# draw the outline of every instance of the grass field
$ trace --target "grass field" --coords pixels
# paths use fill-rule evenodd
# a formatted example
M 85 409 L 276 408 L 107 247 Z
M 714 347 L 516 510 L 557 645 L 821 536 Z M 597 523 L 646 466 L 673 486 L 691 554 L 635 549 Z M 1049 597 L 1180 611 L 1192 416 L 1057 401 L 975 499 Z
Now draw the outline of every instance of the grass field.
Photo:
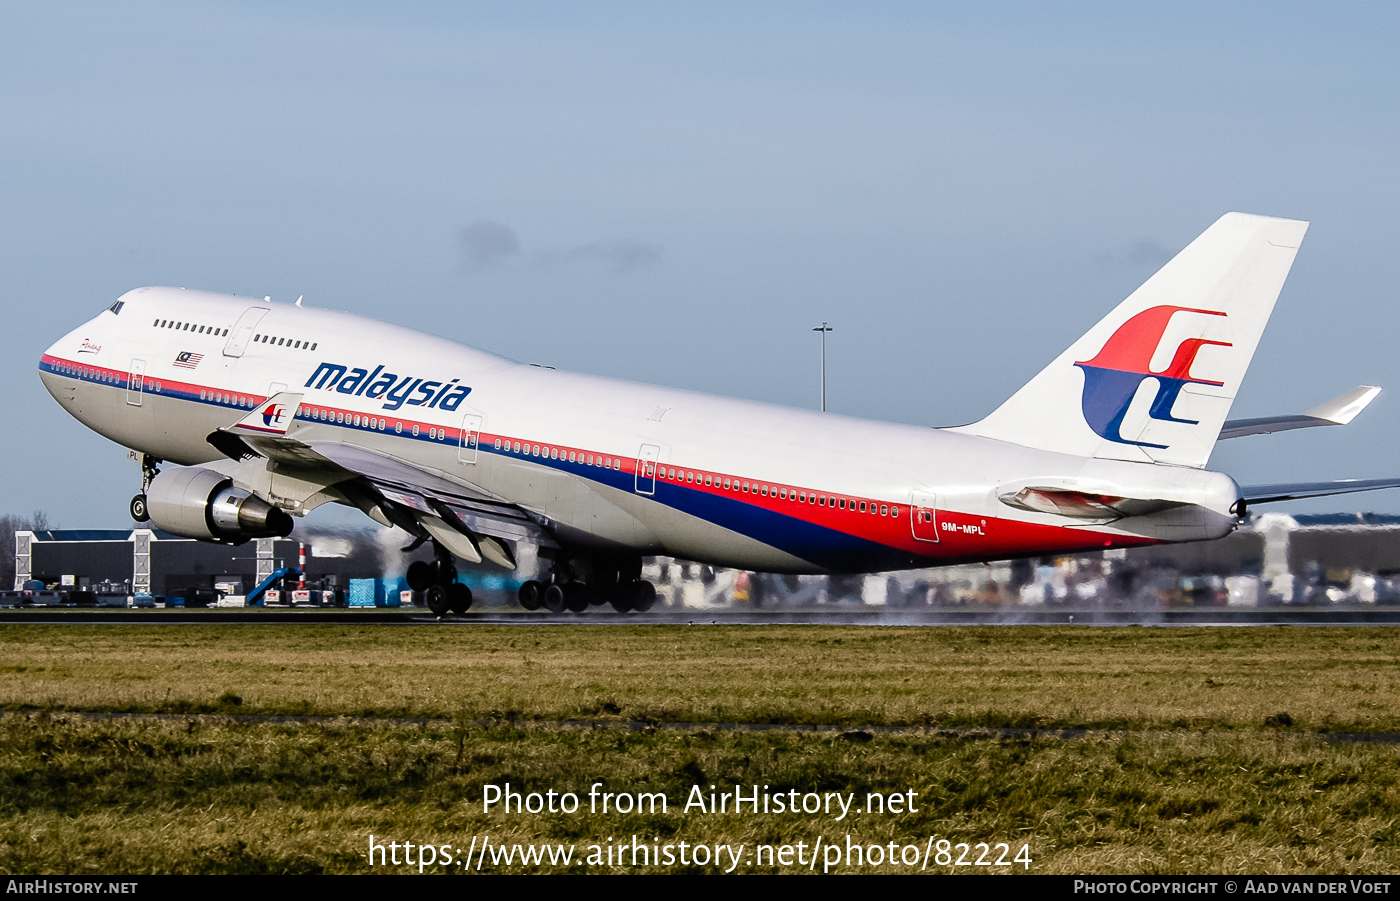
M 535 627 L 174 626 L 0 627 L 0 774 L 0 869 L 8 873 L 277 872 L 407 872 L 417 866 L 370 867 L 369 841 L 427 843 L 458 859 L 477 841 L 574 848 L 568 865 L 483 859 L 481 871 L 725 871 L 732 859 L 642 864 L 605 859 L 610 844 L 743 846 L 735 872 L 908 872 L 942 841 L 1006 846 L 1005 860 L 1027 845 L 1031 865 L 958 867 L 930 855 L 926 871 L 1078 873 L 1388 873 L 1400 870 L 1400 748 L 1388 744 L 1320 741 L 1323 732 L 1400 732 L 1400 632 L 1366 628 L 1159 629 L 1155 628 Z M 764 796 L 846 798 L 848 814 L 683 810 L 696 785 L 702 796 L 758 786 Z M 562 727 L 559 720 L 814 724 L 841 727 L 820 733 Z M 533 814 L 483 810 L 483 785 L 509 783 L 520 793 L 575 792 L 580 811 Z M 664 793 L 668 812 L 589 812 L 592 784 L 617 794 Z M 1118 730 L 1081 739 L 978 737 L 977 726 Z M 342 719 L 304 724 L 229 721 L 218 714 L 328 714 Z M 911 798 L 899 812 L 870 810 L 870 794 Z M 93 719 L 75 712 L 152 713 L 152 718 Z M 859 731 L 870 724 L 932 727 L 893 733 Z M 846 857 L 847 843 L 865 848 L 858 862 Z M 813 868 L 796 860 L 825 848 Z M 427 872 L 463 870 L 434 862 Z

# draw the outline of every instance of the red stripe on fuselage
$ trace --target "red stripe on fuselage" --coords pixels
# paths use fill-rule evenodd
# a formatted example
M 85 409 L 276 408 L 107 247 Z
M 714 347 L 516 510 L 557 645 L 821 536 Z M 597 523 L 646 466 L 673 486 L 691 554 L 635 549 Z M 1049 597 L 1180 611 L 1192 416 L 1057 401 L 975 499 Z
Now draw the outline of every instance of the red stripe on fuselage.
M 830 492 L 691 468 L 654 465 L 656 481 L 734 500 L 934 561 L 978 560 L 1055 553 L 1067 553 L 1156 544 L 1154 539 L 938 510 L 938 542 L 921 541 L 914 537 L 911 505 L 905 500 L 890 501 Z M 463 430 L 425 421 L 390 417 L 303 401 L 293 418 L 309 423 L 371 432 L 378 435 L 443 444 L 444 448 L 461 445 Z M 592 454 L 595 467 L 637 477 L 638 458 L 551 443 L 528 442 L 518 437 L 478 432 L 478 451 L 533 461 L 577 466 Z M 254 408 L 268 397 L 144 375 L 144 384 L 156 396 L 174 393 L 187 395 L 189 401 L 239 410 Z M 112 380 L 96 382 L 125 391 L 131 373 L 45 355 L 40 361 L 51 368 L 61 366 L 103 373 Z M 357 414 L 363 422 L 385 420 L 384 429 L 352 424 Z M 246 406 L 214 399 L 226 394 L 245 399 Z M 56 370 L 53 374 L 89 381 L 93 378 Z M 326 413 L 350 418 L 346 423 L 324 417 Z M 540 448 L 540 456 L 526 456 L 526 448 Z M 810 503 L 812 497 L 828 499 L 828 505 Z M 860 502 L 877 512 L 859 512 Z M 877 513 L 882 504 L 892 511 L 884 515 Z M 597 463 L 605 459 L 613 464 L 607 468 Z M 839 508 L 841 498 L 847 501 L 848 509 Z M 661 474 L 676 469 L 676 478 Z M 523 450 L 511 450 L 518 440 Z M 747 493 L 741 488 L 746 481 L 751 488 Z M 722 487 L 727 478 L 732 488 Z M 567 460 L 571 452 L 579 459 Z

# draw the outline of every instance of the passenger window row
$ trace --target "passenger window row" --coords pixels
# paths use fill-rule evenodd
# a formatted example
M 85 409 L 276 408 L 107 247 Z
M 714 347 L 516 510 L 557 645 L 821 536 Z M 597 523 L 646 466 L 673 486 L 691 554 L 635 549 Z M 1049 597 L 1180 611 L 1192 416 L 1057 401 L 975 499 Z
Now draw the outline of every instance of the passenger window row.
M 301 405 L 298 409 L 297 417 L 330 423 L 340 424 L 380 431 L 387 431 L 387 421 L 384 419 L 305 405 Z M 402 421 L 395 424 L 395 433 L 402 433 Z M 413 434 L 417 434 L 416 426 Z
M 228 329 L 224 328 L 193 324 L 188 322 L 179 322 L 163 319 L 156 319 L 153 323 L 153 327 L 186 331 L 213 336 L 227 336 Z
M 599 467 L 616 470 L 622 470 L 624 460 L 607 456 L 590 454 L 550 446 L 533 445 L 529 443 L 512 442 L 497 438 L 494 443 L 494 449 L 510 453 Z
M 387 431 L 389 427 L 386 419 L 306 405 L 300 405 L 296 415 L 300 418 L 379 431 Z M 430 426 L 426 435 L 430 440 L 445 441 L 449 435 L 449 429 Z M 402 434 L 406 428 L 402 421 L 396 421 L 393 425 L 394 434 Z M 412 437 L 420 437 L 422 431 L 420 425 L 414 423 L 410 429 Z
M 739 480 L 701 472 L 663 467 L 658 470 L 653 464 L 647 464 L 647 474 L 651 475 L 655 471 L 661 479 L 752 494 L 764 497 L 881 516 L 898 517 L 900 510 L 899 506 L 803 491 L 793 488 Z
M 251 407 L 256 403 L 255 399 L 249 396 L 203 390 L 199 393 L 201 399 L 228 406 L 245 407 Z
M 670 481 L 683 482 L 801 503 L 875 515 L 897 517 L 901 511 L 899 505 L 890 505 L 804 491 L 793 488 L 750 482 L 699 472 L 663 467 L 648 462 L 645 474 Z M 621 470 L 623 461 L 619 459 L 563 450 L 557 447 L 535 445 L 496 438 L 494 448 L 508 453 L 581 463 Z
M 137 381 L 137 376 L 124 376 L 120 373 L 99 368 L 82 366 L 64 362 L 53 363 L 51 368 L 58 373 L 82 379 L 120 385 L 125 377 L 128 381 L 128 387 L 134 389 L 142 387 Z M 162 382 L 145 379 L 144 385 L 159 393 L 162 389 Z
M 885 505 L 837 496 L 813 493 L 783 486 L 775 486 L 762 483 L 755 483 L 687 470 L 661 467 L 658 476 L 669 481 L 683 482 L 784 500 L 857 512 L 885 516 L 898 516 L 900 507 L 896 505 Z
M 271 336 L 267 334 L 258 334 L 254 336 L 254 343 L 264 343 L 277 346 L 285 346 L 295 349 L 315 350 L 318 343 L 301 340 L 296 340 L 288 338 Z
M 227 336 L 229 332 L 228 328 L 215 327 L 164 319 L 155 319 L 152 327 L 178 330 L 219 337 Z M 314 342 L 273 336 L 266 334 L 256 334 L 253 339 L 254 343 L 263 343 L 278 346 L 286 346 L 296 349 L 316 350 L 319 342 Z

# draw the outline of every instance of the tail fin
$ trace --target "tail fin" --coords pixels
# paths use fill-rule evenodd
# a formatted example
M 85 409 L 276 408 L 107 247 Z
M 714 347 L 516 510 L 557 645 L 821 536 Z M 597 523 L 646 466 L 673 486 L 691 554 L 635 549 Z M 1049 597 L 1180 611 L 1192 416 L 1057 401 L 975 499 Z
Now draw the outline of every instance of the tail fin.
M 1307 228 L 1306 222 L 1229 212 L 1216 222 L 1075 343 L 983 421 L 954 430 L 1040 449 L 1100 458 L 1201 467 L 1206 465 Z

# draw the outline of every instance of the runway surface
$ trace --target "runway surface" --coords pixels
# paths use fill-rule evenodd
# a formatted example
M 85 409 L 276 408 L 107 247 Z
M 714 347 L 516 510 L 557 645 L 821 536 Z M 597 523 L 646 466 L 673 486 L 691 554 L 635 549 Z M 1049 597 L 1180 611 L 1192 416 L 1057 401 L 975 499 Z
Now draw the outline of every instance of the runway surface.
M 189 608 L 145 609 L 40 607 L 0 609 L 0 624 L 279 624 L 302 623 L 446 626 L 497 625 L 821 625 L 920 626 L 993 625 L 1156 625 L 1160 626 L 1331 625 L 1400 625 L 1400 607 L 1383 606 L 1370 608 L 1273 607 L 1269 608 L 1176 608 L 1156 611 L 1050 608 L 980 610 L 845 608 L 770 610 L 654 610 L 645 614 L 619 614 L 608 608 L 593 608 L 581 614 L 529 612 L 516 608 L 490 607 L 438 619 L 422 608 Z

